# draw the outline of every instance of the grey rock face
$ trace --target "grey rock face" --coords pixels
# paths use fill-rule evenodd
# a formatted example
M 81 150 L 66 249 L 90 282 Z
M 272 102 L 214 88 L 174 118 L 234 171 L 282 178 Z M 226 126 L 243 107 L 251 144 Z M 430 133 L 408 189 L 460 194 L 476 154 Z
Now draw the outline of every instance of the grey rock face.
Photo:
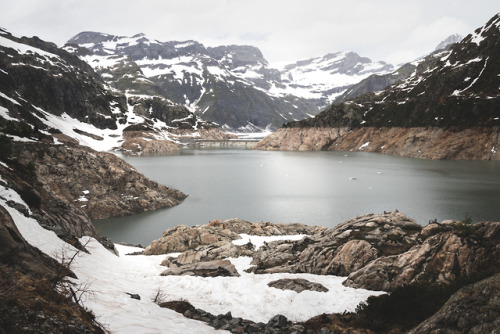
M 192 228 L 182 225 L 170 229 L 164 232 L 161 238 L 154 241 L 144 250 L 143 254 L 148 255 L 154 255 L 171 253 L 176 252 L 183 252 L 187 250 L 197 248 L 198 246 L 215 244 L 222 241 L 229 241 L 240 239 L 240 236 L 235 233 L 228 230 L 221 230 L 207 226 L 195 227 Z
M 461 277 L 466 277 L 476 272 L 498 270 L 500 263 L 499 251 L 496 246 L 500 239 L 500 223 L 478 223 L 473 225 L 452 221 L 430 224 L 423 229 L 411 219 L 398 212 L 390 212 L 385 214 L 361 216 L 341 224 L 331 230 L 296 241 L 282 241 L 270 243 L 258 250 L 253 257 L 251 272 L 260 273 L 306 273 L 348 276 L 344 284 L 350 287 L 377 290 L 392 291 L 397 287 L 427 280 L 439 283 L 447 284 Z
M 305 290 L 321 292 L 328 292 L 329 290 L 321 284 L 313 282 L 303 279 L 280 279 L 282 280 L 273 281 L 268 283 L 268 286 L 284 290 L 291 290 L 299 293 Z
M 230 242 L 241 238 L 238 234 L 245 234 L 265 236 L 278 235 L 307 234 L 313 234 L 327 229 L 323 227 L 309 226 L 301 224 L 274 224 L 267 222 L 253 223 L 236 218 L 225 220 L 213 220 L 207 225 L 191 227 L 183 226 L 178 226 L 170 229 L 164 232 L 161 238 L 154 241 L 144 251 L 144 255 L 154 255 L 193 250 L 200 246 L 210 246 L 195 250 L 200 254 L 188 253 L 185 256 L 189 258 L 202 258 L 214 256 L 218 253 L 227 254 L 236 250 L 234 247 L 218 242 Z
M 176 258 L 168 257 L 160 264 L 170 267 L 174 266 L 178 267 L 187 264 L 209 261 L 220 260 L 227 258 L 235 258 L 241 256 L 253 256 L 255 245 L 249 244 L 242 246 L 237 246 L 229 241 L 221 241 L 216 243 L 207 245 L 201 245 L 193 249 L 186 250 Z
M 195 276 L 210 277 L 227 276 L 236 277 L 240 276 L 236 269 L 229 260 L 217 260 L 213 261 L 209 261 L 191 264 L 186 264 L 179 267 L 170 268 L 161 273 L 162 276 L 168 276 L 172 275 L 179 276 Z

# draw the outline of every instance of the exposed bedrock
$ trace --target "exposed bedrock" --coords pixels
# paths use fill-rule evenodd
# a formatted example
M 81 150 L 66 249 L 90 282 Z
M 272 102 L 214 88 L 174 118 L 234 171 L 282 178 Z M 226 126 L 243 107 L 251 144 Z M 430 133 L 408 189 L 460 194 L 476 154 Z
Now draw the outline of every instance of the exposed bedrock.
M 429 127 L 363 127 L 355 128 L 343 127 L 337 128 L 323 127 L 295 127 L 293 128 L 282 128 L 265 138 L 254 146 L 254 149 L 266 150 L 307 151 L 327 150 L 336 151 L 357 151 L 374 152 L 392 155 L 429 159 L 485 160 L 500 160 L 500 153 L 497 153 L 500 146 L 500 127 L 477 127 L 465 128 L 451 127 L 447 128 Z

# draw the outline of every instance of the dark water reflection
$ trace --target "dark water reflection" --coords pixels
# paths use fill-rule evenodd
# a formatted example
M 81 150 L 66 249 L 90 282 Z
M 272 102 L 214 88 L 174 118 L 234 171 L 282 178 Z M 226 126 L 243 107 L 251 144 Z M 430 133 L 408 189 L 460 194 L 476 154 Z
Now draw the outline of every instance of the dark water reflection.
M 125 159 L 148 177 L 187 193 L 189 197 L 179 206 L 133 216 L 96 221 L 95 225 L 102 235 L 108 236 L 115 242 L 124 242 L 148 244 L 160 236 L 165 229 L 182 224 L 189 226 L 208 223 L 212 219 L 242 218 L 250 221 L 295 222 L 332 227 L 345 220 L 367 213 L 378 213 L 388 210 L 398 209 L 424 225 L 431 219 L 452 219 L 461 220 L 470 215 L 473 221 L 492 220 L 500 221 L 500 162 L 482 161 L 435 161 L 396 157 L 362 152 L 269 152 L 245 150 L 195 150 L 181 152 L 177 155 L 146 157 L 125 157 Z

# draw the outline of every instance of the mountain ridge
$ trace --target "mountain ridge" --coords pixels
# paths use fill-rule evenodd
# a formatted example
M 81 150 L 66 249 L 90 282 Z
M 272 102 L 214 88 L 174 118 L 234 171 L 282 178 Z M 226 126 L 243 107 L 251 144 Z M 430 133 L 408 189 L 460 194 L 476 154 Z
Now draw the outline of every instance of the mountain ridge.
M 467 36 L 459 43 L 453 44 L 449 50 L 432 54 L 414 64 L 414 71 L 405 79 L 377 93 L 369 93 L 330 107 L 315 117 L 300 121 L 285 124 L 282 129 L 260 142 L 256 147 L 262 149 L 287 149 L 360 150 L 438 159 L 499 159 L 497 152 L 500 145 L 498 134 L 500 126 L 500 100 L 499 85 L 500 63 L 499 55 L 500 45 L 500 15 L 497 14 L 483 26 Z M 391 138 L 388 134 L 400 129 L 398 137 Z M 469 130 L 467 138 L 463 136 L 465 129 Z M 303 129 L 296 131 L 285 131 L 291 128 Z M 450 151 L 441 149 L 440 146 L 446 146 Z M 298 135 L 302 142 L 293 138 Z M 322 136 L 320 129 L 325 129 Z
M 185 106 L 203 119 L 216 123 L 230 131 L 249 131 L 278 128 L 285 122 L 302 119 L 316 114 L 349 86 L 372 73 L 384 73 L 392 69 L 391 65 L 380 62 L 375 63 L 352 52 L 338 52 L 288 65 L 285 69 L 272 68 L 259 49 L 248 45 L 235 45 L 207 47 L 197 41 L 174 41 L 162 42 L 150 40 L 141 34 L 132 37 L 116 36 L 95 32 L 83 32 L 68 40 L 65 49 L 78 55 L 100 73 L 108 84 L 123 91 L 138 87 L 137 85 L 127 86 L 120 85 L 120 79 L 115 76 L 126 66 L 134 69 L 136 81 L 148 82 L 152 84 L 147 90 L 141 89 L 149 94 L 158 94 L 174 102 Z M 129 65 L 110 64 L 115 57 L 126 57 L 119 59 Z M 307 63 L 315 61 L 316 70 L 306 67 Z M 293 80 L 294 74 L 299 80 Z
M 0 33 L 0 120 L 0 131 L 16 141 L 27 140 L 35 141 L 77 143 L 89 146 L 97 150 L 118 150 L 136 152 L 166 151 L 179 148 L 183 142 L 197 137 L 220 139 L 231 137 L 210 123 L 202 121 L 186 108 L 175 104 L 163 98 L 122 93 L 107 86 L 100 75 L 96 73 L 90 65 L 72 54 L 38 38 L 16 37 L 2 29 Z M 124 79 L 126 84 L 126 71 L 133 71 L 126 68 Z

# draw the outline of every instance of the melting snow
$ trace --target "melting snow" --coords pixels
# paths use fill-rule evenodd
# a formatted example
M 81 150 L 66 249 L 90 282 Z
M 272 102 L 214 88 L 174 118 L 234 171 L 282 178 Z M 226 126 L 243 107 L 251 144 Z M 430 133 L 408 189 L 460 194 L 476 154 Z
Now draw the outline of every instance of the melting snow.
M 369 146 L 370 142 L 366 142 L 357 149 L 360 150 L 364 149 L 364 148 Z
M 90 283 L 90 290 L 94 292 L 84 302 L 86 307 L 95 313 L 98 320 L 114 333 L 217 333 L 214 329 L 201 322 L 190 320 L 178 313 L 160 307 L 153 302 L 154 297 L 160 292 L 164 301 L 184 299 L 198 307 L 214 314 L 223 314 L 231 311 L 234 317 L 243 317 L 250 320 L 267 322 L 274 314 L 282 314 L 293 320 L 304 320 L 322 313 L 353 311 L 357 304 L 371 295 L 379 295 L 379 292 L 348 288 L 341 284 L 345 278 L 333 276 L 320 276 L 308 274 L 278 274 L 256 275 L 242 271 L 249 267 L 251 258 L 245 257 L 230 259 L 242 277 L 223 277 L 209 278 L 184 276 L 180 277 L 158 275 L 166 268 L 159 265 L 165 256 L 125 255 L 140 250 L 138 248 L 116 245 L 120 255 L 116 256 L 93 239 L 84 236 L 81 241 L 86 244 L 90 254 L 81 252 L 76 258 L 72 268 L 79 279 L 73 281 L 77 284 Z M 0 203 L 9 211 L 22 235 L 28 242 L 41 250 L 49 256 L 56 257 L 63 251 L 72 253 L 77 251 L 70 245 L 65 243 L 52 232 L 44 229 L 33 219 L 25 217 L 15 210 L 5 205 L 4 199 L 0 198 Z M 303 278 L 322 284 L 330 290 L 326 293 L 306 291 L 298 294 L 292 291 L 285 291 L 268 287 L 267 283 L 282 278 Z M 251 238 L 256 244 L 263 243 L 267 239 L 251 236 L 244 236 L 244 242 Z M 141 300 L 132 299 L 127 293 L 140 294 Z M 15 196 L 12 190 L 6 190 L 10 196 Z M 286 238 L 299 238 L 299 236 L 290 236 Z M 267 238 L 268 242 L 274 238 Z

